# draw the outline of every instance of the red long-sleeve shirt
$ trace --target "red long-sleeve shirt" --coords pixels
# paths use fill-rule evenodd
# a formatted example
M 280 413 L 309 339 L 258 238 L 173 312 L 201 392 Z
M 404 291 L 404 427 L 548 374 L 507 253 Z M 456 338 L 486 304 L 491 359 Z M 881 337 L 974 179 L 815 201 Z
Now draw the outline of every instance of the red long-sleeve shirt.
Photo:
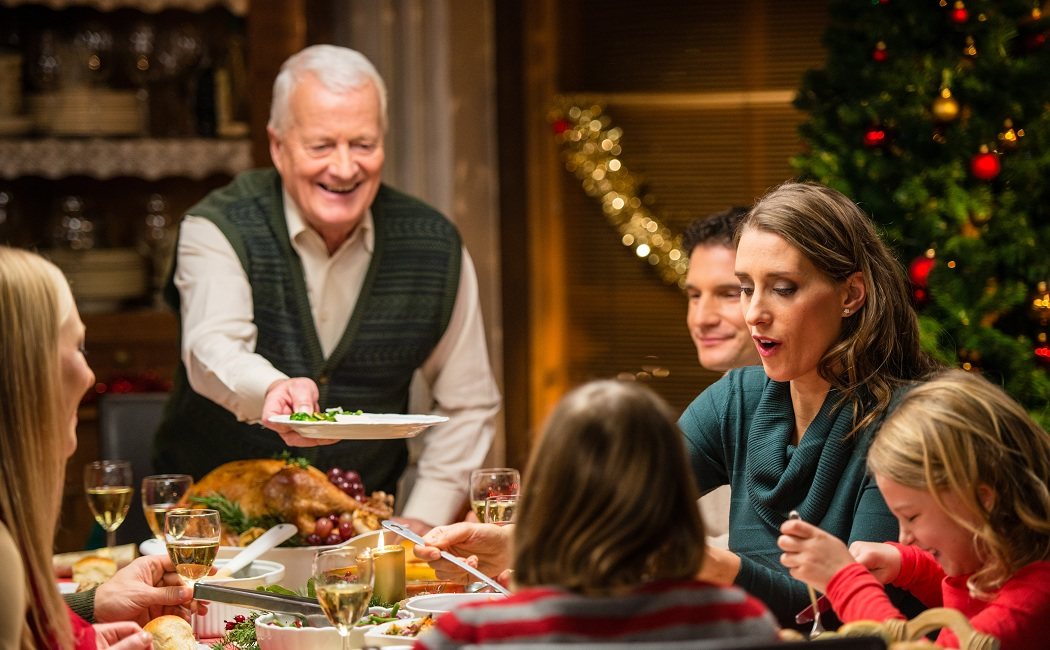
M 915 547 L 893 544 L 902 554 L 901 572 L 892 584 L 911 592 L 929 607 L 946 607 L 958 610 L 966 616 L 975 630 L 996 637 L 1000 642 L 1002 650 L 1044 650 L 1047 646 L 1046 623 L 1050 618 L 1050 562 L 1044 561 L 1032 563 L 1018 570 L 988 602 L 971 597 L 966 586 L 967 576 L 947 577 L 932 554 Z M 827 595 L 840 619 L 846 622 L 857 620 L 881 620 L 904 617 L 890 602 L 881 583 L 859 563 L 854 563 L 839 571 L 828 584 Z M 960 645 L 954 633 L 945 627 L 935 642 L 942 647 L 956 648 Z

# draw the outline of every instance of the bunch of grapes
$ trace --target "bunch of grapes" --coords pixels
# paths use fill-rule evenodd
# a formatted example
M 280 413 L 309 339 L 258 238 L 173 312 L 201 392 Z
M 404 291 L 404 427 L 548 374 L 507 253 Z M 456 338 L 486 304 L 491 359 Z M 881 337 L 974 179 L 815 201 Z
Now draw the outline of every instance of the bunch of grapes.
M 334 513 L 327 516 L 319 517 L 316 521 L 313 533 L 305 536 L 304 541 L 311 546 L 338 544 L 354 536 L 353 517 L 351 513 L 345 512 L 338 514 Z
M 365 488 L 359 473 L 353 470 L 344 470 L 338 467 L 334 467 L 328 470 L 327 475 L 329 481 L 338 487 L 346 494 L 359 501 L 365 500 Z

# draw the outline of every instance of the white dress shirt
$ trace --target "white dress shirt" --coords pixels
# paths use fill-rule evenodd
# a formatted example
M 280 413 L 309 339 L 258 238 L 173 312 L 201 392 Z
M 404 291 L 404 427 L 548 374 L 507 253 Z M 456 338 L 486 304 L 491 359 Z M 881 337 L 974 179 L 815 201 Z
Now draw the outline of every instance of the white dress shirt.
M 464 248 L 458 291 L 448 327 L 432 353 L 415 373 L 428 390 L 412 392 L 429 394 L 433 403 L 414 406 L 451 419 L 426 431 L 417 441 L 419 452 L 416 481 L 400 514 L 436 525 L 452 522 L 466 499 L 469 472 L 482 464 L 491 444 L 501 398 L 489 364 L 474 265 Z M 242 422 L 259 422 L 267 388 L 275 381 L 288 377 L 255 352 L 257 329 L 254 324 L 252 290 L 246 274 L 231 244 L 213 222 L 189 214 L 181 224 L 175 281 L 181 297 L 182 357 L 192 389 L 228 409 Z M 330 256 L 321 235 L 307 226 L 286 192 L 283 201 L 292 246 L 301 258 L 312 316 L 325 358 L 338 345 L 352 314 L 373 255 L 374 229 L 370 210 L 349 238 Z

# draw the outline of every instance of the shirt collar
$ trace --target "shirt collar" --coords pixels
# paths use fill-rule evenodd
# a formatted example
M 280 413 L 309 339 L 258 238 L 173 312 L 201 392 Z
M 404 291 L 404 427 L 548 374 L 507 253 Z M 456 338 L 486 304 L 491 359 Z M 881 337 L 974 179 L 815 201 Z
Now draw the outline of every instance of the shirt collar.
M 303 219 L 297 205 L 286 191 L 282 189 L 283 205 L 288 233 L 292 242 L 301 245 L 309 238 L 323 246 L 323 241 L 318 233 L 312 230 Z M 371 208 L 367 209 L 360 222 L 346 242 L 341 246 L 339 250 L 346 246 L 348 242 L 360 237 L 367 253 L 372 253 L 374 248 L 374 226 Z

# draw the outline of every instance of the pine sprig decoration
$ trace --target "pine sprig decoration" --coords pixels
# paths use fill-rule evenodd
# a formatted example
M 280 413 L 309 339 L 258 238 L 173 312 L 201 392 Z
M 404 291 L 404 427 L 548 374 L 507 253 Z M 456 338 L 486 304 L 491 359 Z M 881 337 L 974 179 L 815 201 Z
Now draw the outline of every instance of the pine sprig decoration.
M 924 345 L 937 356 L 986 375 L 1024 404 L 1046 425 L 1050 420 L 1044 412 L 1050 402 L 1050 378 L 1034 350 L 1046 340 L 1046 325 L 1030 315 L 1031 298 L 1040 282 L 1050 280 L 1050 84 L 1050 46 L 1045 43 L 1050 23 L 1037 0 L 966 0 L 967 20 L 953 20 L 951 2 L 869 2 L 830 0 L 831 23 L 823 39 L 828 51 L 825 68 L 807 73 L 795 103 L 810 116 L 799 130 L 810 151 L 792 161 L 801 174 L 845 192 L 873 216 L 905 264 L 930 248 L 937 252 L 920 315 Z M 947 120 L 934 107 L 946 87 L 959 110 Z M 875 127 L 887 133 L 886 143 L 879 147 L 864 146 L 864 134 Z M 986 150 L 996 168 L 977 167 L 974 160 Z M 871 53 L 878 42 L 884 44 L 885 61 L 875 61 Z

